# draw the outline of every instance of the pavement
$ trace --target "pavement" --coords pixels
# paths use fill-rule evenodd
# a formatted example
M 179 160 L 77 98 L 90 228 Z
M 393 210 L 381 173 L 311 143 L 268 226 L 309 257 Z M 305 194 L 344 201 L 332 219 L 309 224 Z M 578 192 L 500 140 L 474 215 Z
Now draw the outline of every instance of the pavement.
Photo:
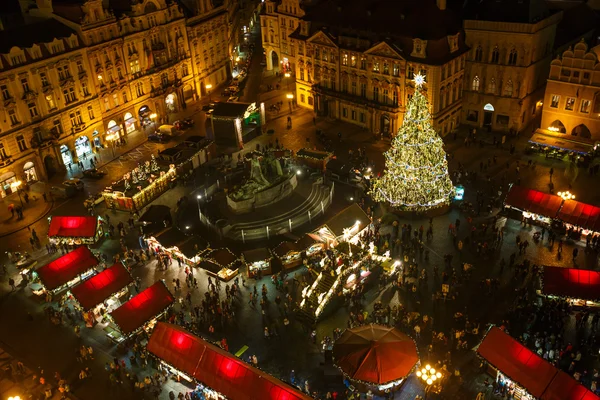
M 43 199 L 43 195 L 47 190 L 47 184 L 43 182 L 36 182 L 22 191 L 20 199 L 18 193 L 13 193 L 0 200 L 0 238 L 9 235 L 25 228 L 35 222 L 46 216 L 53 206 L 53 202 L 48 198 L 48 202 Z M 23 219 L 18 219 L 17 213 L 10 212 L 10 210 L 22 205 L 23 211 Z M 25 194 L 29 195 L 26 200 Z
M 598 269 L 598 253 L 586 250 L 581 242 L 565 242 L 563 253 L 567 255 L 576 247 L 581 250 L 576 261 L 569 256 L 558 258 L 556 248 L 545 242 L 534 243 L 533 236 L 538 227 L 524 227 L 517 221 L 500 216 L 498 223 L 505 231 L 504 242 L 484 256 L 478 252 L 475 240 L 459 252 L 446 228 L 458 218 L 463 222 L 458 238 L 466 238 L 473 226 L 478 230 L 477 241 L 493 243 L 490 233 L 484 235 L 482 224 L 488 223 L 498 210 L 466 213 L 454 206 L 449 212 L 433 219 L 434 238 L 423 243 L 429 257 L 417 256 L 420 267 L 428 271 L 429 279 L 417 295 L 388 287 L 380 290 L 375 275 L 368 287 L 363 305 L 370 314 L 377 300 L 392 306 L 401 304 L 409 311 L 428 315 L 433 318 L 432 331 L 425 331 L 418 343 L 422 358 L 435 363 L 440 355 L 427 356 L 426 346 L 433 331 L 447 331 L 456 326 L 454 315 L 458 310 L 483 323 L 500 323 L 514 304 L 516 290 L 533 290 L 538 279 L 531 271 L 522 276 L 509 268 L 501 268 L 500 261 L 514 254 L 517 262 L 527 259 L 539 265 L 577 266 L 581 268 Z M 17 270 L 0 253 L 0 263 L 8 266 L 8 275 L 14 277 L 19 287 L 12 292 L 4 276 L 0 285 L 0 340 L 19 358 L 53 373 L 57 371 L 72 382 L 75 394 L 82 400 L 148 398 L 149 394 L 133 392 L 130 386 L 109 386 L 104 364 L 115 357 L 126 360 L 130 370 L 141 378 L 153 372 L 152 365 L 142 367 L 129 365 L 128 352 L 110 343 L 101 329 L 83 329 L 82 339 L 75 336 L 72 325 L 55 326 L 44 316 L 45 305 L 21 281 Z M 313 342 L 304 327 L 294 319 L 287 329 L 281 328 L 282 316 L 273 301 L 277 292 L 268 276 L 242 287 L 242 299 L 237 304 L 235 320 L 211 333 L 206 326 L 200 327 L 201 334 L 212 340 L 226 338 L 233 354 L 247 345 L 243 358 L 256 353 L 261 368 L 287 381 L 293 368 L 300 382 L 308 380 L 312 388 L 322 393 L 328 390 L 343 391 L 341 376 L 326 364 L 321 347 Z M 522 185 L 547 190 L 550 168 L 554 168 L 553 182 L 557 191 L 569 187 L 582 201 L 599 202 L 598 195 L 590 189 L 596 180 L 584 171 L 576 171 L 563 162 L 523 154 L 527 138 L 509 138 L 503 149 L 491 145 L 494 133 L 478 132 L 484 147 L 464 145 L 467 128 L 458 128 L 456 140 L 452 134 L 445 138 L 451 171 L 457 171 L 459 161 L 463 168 L 480 176 L 475 182 L 465 182 L 466 200 L 475 203 L 477 190 L 487 197 L 500 186 L 505 195 L 507 185 L 520 179 Z M 319 128 L 333 141 L 336 155 L 344 160 L 350 149 L 365 147 L 369 158 L 380 170 L 389 141 L 377 139 L 369 132 L 348 123 L 318 118 L 313 123 L 313 112 L 298 108 L 292 110 L 292 129 L 287 129 L 288 110 L 284 107 L 279 115 L 269 114 L 266 129 L 274 129 L 274 135 L 263 135 L 250 142 L 241 152 L 246 152 L 278 140 L 286 147 L 297 150 L 308 145 L 320 147 L 315 134 Z M 145 142 L 140 135 L 138 146 L 125 146 L 115 159 L 106 158 L 107 177 L 97 181 L 86 180 L 86 190 L 76 198 L 54 205 L 53 214 L 85 215 L 83 201 L 88 193 L 94 193 L 164 146 Z M 473 399 L 481 389 L 485 375 L 479 373 L 472 350 L 453 352 L 452 368 L 460 370 L 464 382 L 451 379 L 444 391 L 444 399 Z M 461 278 L 452 288 L 454 298 L 441 302 L 432 300 L 432 294 L 441 290 L 441 282 L 434 277 L 433 267 L 442 267 L 445 254 L 453 254 L 455 267 L 466 261 L 475 267 L 471 278 Z M 254 69 L 255 56 L 243 99 L 250 102 L 254 98 L 270 103 L 284 100 L 286 90 L 260 91 L 265 85 L 277 82 L 278 78 Z M 246 300 L 252 287 L 264 285 L 268 287 L 270 302 L 268 313 L 269 322 L 280 325 L 281 336 L 267 340 L 262 336 L 264 323 L 260 312 L 249 306 Z M 184 281 L 184 271 L 174 265 L 165 271 L 157 268 L 156 260 L 133 269 L 133 275 L 140 278 L 142 289 L 163 278 L 169 285 L 175 278 Z M 316 324 L 317 344 L 336 328 L 344 329 L 348 323 L 348 309 L 340 306 Z M 165 204 L 176 210 L 178 200 L 200 186 L 203 170 L 189 186 L 180 185 L 159 197 L 154 204 Z M 86 362 L 94 377 L 80 383 L 76 376 L 82 367 L 75 359 L 75 351 L 82 343 L 95 348 L 95 360 Z M 43 249 L 47 222 L 43 219 L 32 224 L 42 239 L 42 249 L 29 250 L 40 266 L 57 257 Z M 415 227 L 429 224 L 425 217 L 395 217 L 377 207 L 376 214 L 384 219 L 383 233 L 389 232 L 392 218 Z M 195 270 L 200 288 L 192 290 L 185 287 L 175 295 L 181 299 L 190 291 L 194 304 L 198 304 L 207 288 L 207 276 L 203 270 Z M 28 230 L 20 230 L 2 241 L 2 250 L 28 249 Z M 412 377 L 394 398 L 411 400 L 425 393 L 422 384 Z M 187 135 L 205 132 L 205 119 L 199 105 L 187 108 L 197 125 L 175 140 L 182 140 Z M 120 251 L 119 238 L 105 239 L 94 247 L 111 258 Z M 331 213 L 348 204 L 346 195 L 354 190 L 339 184 Z M 169 391 L 182 392 L 190 389 L 174 381 L 168 381 L 159 399 L 167 399 Z M 105 210 L 101 205 L 96 212 L 110 215 L 113 225 L 128 218 L 128 214 Z M 516 235 L 531 242 L 526 254 L 519 254 L 516 244 Z M 483 282 L 490 278 L 499 279 L 499 290 L 488 293 Z M 137 234 L 131 232 L 123 239 L 128 247 L 138 249 Z M 209 232 L 195 226 L 194 231 L 208 237 L 215 248 L 222 243 Z M 283 239 L 279 237 L 267 242 L 247 244 L 253 247 L 275 245 Z M 185 223 L 193 217 L 183 211 L 180 223 Z M 482 340 L 480 336 L 471 338 L 469 349 Z M 239 243 L 231 247 L 237 254 L 245 248 Z M 515 144 L 516 150 L 511 156 L 507 144 Z M 305 276 L 307 271 L 299 270 L 290 275 Z M 535 168 L 527 164 L 529 159 L 536 162 Z M 342 141 L 337 140 L 337 133 L 342 131 Z M 471 227 L 467 222 L 468 217 L 474 218 Z M 515 172 L 518 160 L 521 171 Z M 292 291 L 297 297 L 300 287 Z M 589 364 L 598 368 L 596 360 Z M 490 162 L 495 155 L 498 163 Z

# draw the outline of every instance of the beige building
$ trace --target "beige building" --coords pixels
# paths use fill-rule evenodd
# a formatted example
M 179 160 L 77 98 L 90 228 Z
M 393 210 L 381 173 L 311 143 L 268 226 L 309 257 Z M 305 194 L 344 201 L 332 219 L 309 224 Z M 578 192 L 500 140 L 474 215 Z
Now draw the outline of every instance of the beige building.
M 261 15 L 262 38 L 267 58 L 267 67 L 273 68 L 277 60 L 284 69 L 289 65 L 296 78 L 296 97 L 298 105 L 315 110 L 317 115 L 340 119 L 364 127 L 377 134 L 394 135 L 402 122 L 406 104 L 414 90 L 413 78 L 418 72 L 426 76 L 425 91 L 430 102 L 434 126 L 444 136 L 457 126 L 460 114 L 465 58 L 467 50 L 460 20 L 446 6 L 444 0 L 424 4 L 417 9 L 395 1 L 381 2 L 375 7 L 364 1 L 354 0 L 341 3 L 330 0 L 301 8 L 297 0 L 284 0 L 275 8 L 275 3 L 267 2 L 265 15 Z
M 557 26 L 561 19 L 562 11 L 550 12 L 542 0 L 515 0 L 507 2 L 497 2 L 491 1 L 479 3 L 464 22 L 467 45 L 471 48 L 466 64 L 462 122 L 477 127 L 486 127 L 494 130 L 507 131 L 522 131 L 541 110 L 544 87 L 550 64 Z
M 552 61 L 544 99 L 541 128 L 544 133 L 565 138 L 576 141 L 580 138 L 587 143 L 600 141 L 600 45 L 589 49 L 585 42 L 581 41 L 571 48 L 563 52 L 561 56 Z
M 0 89 L 2 96 L 0 126 L 0 194 L 3 198 L 15 190 L 15 183 L 19 181 L 29 183 L 45 179 L 61 166 L 58 141 L 78 137 L 92 137 L 92 132 L 101 126 L 96 92 L 92 80 L 93 73 L 88 62 L 86 51 L 80 37 L 75 30 L 53 19 L 40 19 L 12 29 L 0 31 L 0 63 Z

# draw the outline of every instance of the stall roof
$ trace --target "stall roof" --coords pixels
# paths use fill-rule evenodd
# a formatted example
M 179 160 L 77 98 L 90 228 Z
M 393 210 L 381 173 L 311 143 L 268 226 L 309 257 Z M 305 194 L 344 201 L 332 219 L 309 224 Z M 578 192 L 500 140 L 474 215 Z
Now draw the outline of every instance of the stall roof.
M 531 212 L 540 215 L 551 218 L 555 218 L 562 203 L 562 198 L 558 196 L 545 193 L 516 185 L 513 185 L 510 189 L 505 201 L 506 205 L 525 211 Z
M 538 398 L 542 395 L 557 373 L 555 367 L 521 344 L 516 340 L 498 328 L 493 326 L 488 332 L 478 348 L 477 353 L 504 374 L 524 388 L 534 397 Z
M 209 243 L 203 237 L 196 235 L 188 236 L 175 227 L 166 230 L 155 236 L 155 238 L 163 247 L 168 248 L 177 247 L 180 252 L 189 259 L 195 256 L 209 247 Z
M 190 237 L 183 243 L 178 246 L 179 251 L 184 254 L 184 256 L 190 259 L 203 252 L 208 249 L 210 245 L 208 241 L 202 237 L 197 235 L 195 235 Z
M 297 249 L 295 243 L 287 241 L 284 241 L 277 246 L 272 250 L 275 255 L 280 258 L 283 257 L 291 251 L 297 251 Z
M 101 272 L 72 288 L 71 292 L 84 310 L 87 311 L 92 309 L 134 281 L 128 270 L 119 262 Z
M 248 109 L 251 103 L 226 102 L 217 102 L 212 113 L 213 117 L 226 117 L 233 118 L 242 117 Z
M 159 234 L 154 237 L 163 247 L 168 248 L 175 246 L 178 246 L 187 240 L 189 237 L 175 227 L 172 227 L 168 229 L 163 231 Z
M 266 248 L 257 248 L 251 250 L 245 251 L 242 253 L 246 263 L 252 263 L 265 260 L 269 260 L 273 258 L 273 256 L 270 251 Z
M 139 219 L 140 222 L 153 223 L 162 223 L 166 219 L 172 220 L 171 219 L 170 207 L 163 205 L 150 205 L 142 215 Z
M 49 238 L 56 237 L 94 237 L 96 233 L 98 221 L 98 217 L 86 216 L 53 216 L 51 219 L 48 234 Z
M 80 247 L 64 255 L 48 264 L 37 269 L 36 272 L 39 277 L 42 284 L 48 290 L 53 290 L 58 288 L 97 265 L 99 263 L 97 259 L 92 253 L 87 246 L 80 246 Z
M 324 224 L 337 238 L 344 234 L 344 229 L 354 226 L 357 221 L 361 230 L 368 226 L 371 222 L 370 218 L 360 206 L 356 203 L 354 203 L 333 217 Z
M 583 154 L 589 154 L 593 149 L 593 145 L 583 142 L 570 140 L 566 138 L 549 135 L 537 132 L 532 135 L 529 141 L 531 143 L 537 144 L 554 148 L 558 149 L 562 149 Z
M 160 280 L 135 296 L 115 310 L 110 314 L 122 333 L 126 335 L 135 331 L 147 322 L 164 311 L 174 302 L 174 298 L 162 280 Z
M 586 388 L 565 372 L 558 370 L 557 374 L 541 397 L 541 400 L 598 400 L 600 398 L 591 391 Z
M 161 322 L 157 324 L 149 340 L 147 347 L 148 351 L 176 369 L 197 380 L 228 398 L 238 400 L 307 400 L 311 398 L 270 375 L 245 363 L 238 358 L 192 334 L 178 326 Z
M 586 229 L 596 232 L 600 231 L 600 207 L 598 207 L 573 200 L 566 200 L 563 205 L 558 215 L 561 220 L 567 223 Z
M 314 244 L 317 243 L 321 242 L 321 241 L 318 236 L 308 233 L 302 236 L 299 240 L 297 240 L 295 244 L 297 249 L 303 251 L 307 249 Z
M 549 295 L 562 296 L 570 298 L 588 300 L 596 300 L 600 299 L 600 272 L 596 271 L 586 270 L 571 268 L 554 267 L 546 266 L 543 271 L 543 280 L 542 293 Z
M 232 252 L 227 248 L 219 248 L 221 249 L 216 249 L 209 252 L 203 257 L 210 260 L 221 266 L 226 267 L 234 262 L 239 258 Z
M 205 270 L 210 272 L 214 274 L 217 274 L 223 267 L 219 265 L 212 261 L 206 260 L 201 260 L 197 265 L 197 267 Z

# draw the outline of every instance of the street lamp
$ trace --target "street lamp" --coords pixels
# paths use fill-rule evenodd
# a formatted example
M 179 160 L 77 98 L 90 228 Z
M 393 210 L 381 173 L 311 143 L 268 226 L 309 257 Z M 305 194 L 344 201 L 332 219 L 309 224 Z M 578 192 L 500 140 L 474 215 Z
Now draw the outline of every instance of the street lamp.
M 570 191 L 566 191 L 562 192 L 558 192 L 557 195 L 566 201 L 567 200 L 573 200 L 575 199 L 575 195 L 571 194 Z
M 21 206 L 24 207 L 20 193 L 19 187 L 21 186 L 22 182 L 20 181 L 16 181 L 12 183 L 11 184 L 10 186 L 13 192 L 16 191 L 18 195 L 20 202 Z
M 20 396 L 12 396 L 7 399 L 9 400 L 21 400 Z
M 209 84 L 205 85 L 205 87 L 208 92 L 209 96 L 209 101 L 211 101 L 211 90 L 213 86 L 211 85 L 213 84 Z
M 288 93 L 286 96 L 286 97 L 288 100 L 288 102 L 290 110 L 290 114 L 292 114 L 292 103 L 294 96 L 292 93 Z
M 433 384 L 439 379 L 443 376 L 442 375 L 439 371 L 437 371 L 428 364 L 425 367 L 420 370 L 419 369 L 416 373 L 417 377 L 421 378 L 428 386 Z
M 197 195 L 197 202 L 199 217 L 199 221 L 201 225 L 202 223 L 202 217 L 200 201 L 202 199 L 202 195 Z

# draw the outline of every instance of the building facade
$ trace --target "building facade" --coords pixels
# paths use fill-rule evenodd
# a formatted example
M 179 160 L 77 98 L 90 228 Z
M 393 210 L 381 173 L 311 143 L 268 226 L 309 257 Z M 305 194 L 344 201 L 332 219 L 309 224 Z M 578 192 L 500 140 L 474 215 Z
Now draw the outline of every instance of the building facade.
M 542 115 L 541 129 L 558 136 L 564 135 L 575 141 L 579 138 L 595 141 L 600 141 L 600 45 L 589 49 L 585 41 L 581 41 L 571 48 L 564 51 L 560 57 L 552 61 L 544 99 L 544 105 Z
M 563 16 L 561 11 L 550 13 L 542 0 L 515 1 L 505 2 L 481 2 L 464 23 L 467 44 L 471 48 L 466 64 L 465 79 L 466 83 L 463 104 L 462 122 L 475 127 L 481 127 L 501 131 L 522 131 L 541 111 L 545 82 L 548 75 L 557 26 Z
M 267 2 L 265 12 L 261 17 L 262 40 L 266 53 L 267 68 L 276 68 L 276 61 L 284 71 L 289 70 L 295 75 L 297 105 L 314 110 L 317 115 L 339 119 L 364 127 L 377 135 L 392 136 L 402 123 L 406 103 L 414 91 L 413 75 L 420 73 L 426 77 L 425 92 L 430 103 L 434 127 L 444 136 L 457 126 L 460 115 L 465 60 L 467 49 L 460 21 L 445 5 L 445 1 L 426 3 L 420 8 L 409 7 L 397 2 L 380 2 L 376 8 L 363 1 L 349 1 L 342 5 L 332 0 L 318 3 L 312 7 L 302 8 L 297 0 L 285 0 L 278 4 Z M 423 27 L 422 21 L 429 21 Z
M 2 96 L 0 126 L 0 195 L 4 197 L 14 191 L 17 182 L 28 183 L 46 179 L 61 167 L 61 161 L 59 141 L 77 137 L 92 137 L 92 132 L 99 127 L 100 116 L 97 96 L 85 47 L 76 31 L 52 18 L 1 32 L 1 42 L 15 44 L 0 48 L 0 89 Z

